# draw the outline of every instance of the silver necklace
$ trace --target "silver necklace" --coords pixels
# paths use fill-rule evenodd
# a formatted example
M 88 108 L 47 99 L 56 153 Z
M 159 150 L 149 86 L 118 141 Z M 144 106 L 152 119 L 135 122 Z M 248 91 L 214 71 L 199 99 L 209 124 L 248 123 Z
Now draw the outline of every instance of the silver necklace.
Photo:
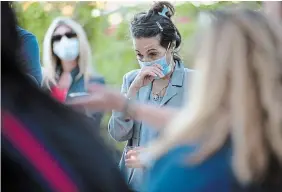
M 160 98 L 161 92 L 168 87 L 171 80 L 171 77 L 174 71 L 174 68 L 173 71 L 170 76 L 170 78 L 167 85 L 160 90 L 160 91 L 156 93 L 152 93 L 153 99 L 154 101 L 158 101 Z M 175 64 L 174 67 L 175 69 Z
M 154 101 L 158 101 L 160 98 L 161 92 L 168 87 L 169 83 L 164 87 L 160 90 L 160 91 L 156 93 L 152 93 L 153 99 Z

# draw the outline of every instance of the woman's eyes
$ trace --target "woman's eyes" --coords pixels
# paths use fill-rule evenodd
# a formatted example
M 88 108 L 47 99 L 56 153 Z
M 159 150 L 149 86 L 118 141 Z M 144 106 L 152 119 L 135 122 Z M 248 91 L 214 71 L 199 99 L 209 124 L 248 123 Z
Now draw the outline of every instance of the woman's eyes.
M 156 59 L 154 58 L 158 57 L 159 54 L 156 52 L 151 52 L 153 53 L 149 53 L 146 57 L 147 58 Z M 136 53 L 137 58 L 139 59 L 143 59 L 144 57 L 144 56 L 138 53 L 137 55 Z
M 137 54 L 137 57 L 140 59 L 144 56 L 140 54 Z
M 158 54 L 159 53 L 151 52 L 153 53 L 149 53 L 149 56 L 157 56 Z

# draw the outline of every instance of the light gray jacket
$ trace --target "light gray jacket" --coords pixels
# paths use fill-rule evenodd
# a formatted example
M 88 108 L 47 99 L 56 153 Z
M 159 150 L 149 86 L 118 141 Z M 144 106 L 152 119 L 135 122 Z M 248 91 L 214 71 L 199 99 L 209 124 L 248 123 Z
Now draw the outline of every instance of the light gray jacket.
M 186 91 L 187 93 L 186 87 L 188 87 L 188 82 L 193 71 L 184 67 L 182 63 L 177 63 L 174 71 L 172 75 L 171 81 L 161 102 L 161 106 L 181 107 L 183 104 L 183 98 L 186 99 L 185 97 Z M 139 146 L 139 140 L 140 130 L 142 122 L 140 122 L 133 120 L 125 121 L 123 113 L 113 111 L 111 118 L 108 125 L 109 133 L 113 139 L 121 142 L 128 141 L 127 145 L 132 146 Z M 124 75 L 122 87 L 121 92 L 125 94 L 128 90 L 131 84 L 137 75 L 139 73 L 140 69 L 131 71 Z M 139 90 L 136 96 L 136 100 L 141 103 L 145 103 L 148 101 L 152 86 L 152 83 L 143 87 Z M 125 167 L 124 156 L 124 152 L 122 158 L 120 162 L 120 169 L 125 175 L 128 181 L 130 180 L 130 176 L 132 172 L 129 168 Z

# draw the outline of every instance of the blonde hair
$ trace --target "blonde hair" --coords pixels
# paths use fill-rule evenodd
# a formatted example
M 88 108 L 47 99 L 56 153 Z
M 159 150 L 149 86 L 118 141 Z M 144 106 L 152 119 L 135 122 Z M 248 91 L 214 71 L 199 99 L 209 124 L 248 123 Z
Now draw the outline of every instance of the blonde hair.
M 52 36 L 57 27 L 62 26 L 60 25 L 65 25 L 72 29 L 77 35 L 79 42 L 79 55 L 78 62 L 79 72 L 77 76 L 75 78 L 76 80 L 80 78 L 82 76 L 84 76 L 84 80 L 87 82 L 91 73 L 94 73 L 92 66 L 92 53 L 91 48 L 88 42 L 87 36 L 82 27 L 82 26 L 73 20 L 69 18 L 64 17 L 60 17 L 55 19 L 54 19 L 47 31 L 44 39 L 43 46 L 43 64 L 45 69 L 44 74 L 44 78 L 43 83 L 48 87 L 50 87 L 50 83 L 57 84 L 56 81 L 56 73 L 57 61 L 55 56 L 53 53 L 51 42 Z
M 216 152 L 231 138 L 232 144 L 232 164 L 234 173 L 242 184 L 261 179 L 268 169 L 270 156 L 271 153 L 282 163 L 282 35 L 280 26 L 267 20 L 261 13 L 245 10 L 228 10 L 228 12 L 220 12 L 201 36 L 201 41 L 195 55 L 196 74 L 194 74 L 189 102 L 174 120 L 164 130 L 159 139 L 151 144 L 148 152 L 157 158 L 165 153 L 170 149 L 180 144 L 200 144 L 200 149 L 190 156 L 190 160 L 195 163 L 200 163 Z

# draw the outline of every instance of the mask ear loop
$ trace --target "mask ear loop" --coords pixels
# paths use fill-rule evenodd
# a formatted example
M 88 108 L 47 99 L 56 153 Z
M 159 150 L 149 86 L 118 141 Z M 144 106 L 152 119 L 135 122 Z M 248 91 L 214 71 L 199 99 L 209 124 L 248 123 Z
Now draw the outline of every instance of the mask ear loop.
M 170 41 L 166 50 L 165 57 L 166 59 L 166 55 L 170 47 L 171 43 Z M 172 53 L 171 59 L 168 65 L 171 65 L 172 63 L 173 58 L 173 54 Z M 174 49 L 174 48 L 173 47 L 173 49 Z
M 167 53 L 170 47 L 171 43 L 170 41 L 166 50 L 166 51 L 165 55 Z
M 169 42 L 167 49 L 166 47 L 165 58 L 166 58 L 167 53 L 169 49 L 171 42 Z

